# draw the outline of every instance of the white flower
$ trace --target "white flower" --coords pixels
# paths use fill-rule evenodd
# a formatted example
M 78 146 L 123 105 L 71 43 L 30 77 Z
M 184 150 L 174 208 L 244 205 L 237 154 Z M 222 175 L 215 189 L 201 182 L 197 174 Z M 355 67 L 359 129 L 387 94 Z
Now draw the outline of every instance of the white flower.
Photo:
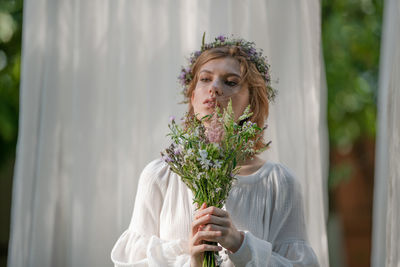
M 199 150 L 199 155 L 200 153 L 201 160 L 203 160 L 207 159 L 208 154 L 206 150 Z
M 214 162 L 214 167 L 217 168 L 221 168 L 222 162 L 217 160 Z
M 204 159 L 202 160 L 200 161 L 202 162 L 200 162 L 203 168 L 205 168 L 207 170 L 210 168 L 211 164 L 210 160 Z
M 211 167 L 211 161 L 207 159 L 208 153 L 206 150 L 199 150 L 199 155 L 201 156 L 196 159 L 199 161 L 200 161 L 201 166 L 207 170 Z

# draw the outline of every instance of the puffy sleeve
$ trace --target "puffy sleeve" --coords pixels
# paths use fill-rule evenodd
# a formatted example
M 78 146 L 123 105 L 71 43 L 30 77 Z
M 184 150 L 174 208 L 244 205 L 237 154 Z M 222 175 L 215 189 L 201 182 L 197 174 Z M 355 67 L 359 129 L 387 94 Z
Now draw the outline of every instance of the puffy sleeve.
M 271 173 L 269 179 L 269 187 L 268 194 L 271 194 L 269 204 L 266 205 L 266 212 L 270 212 L 271 216 L 264 223 L 265 229 L 268 233 L 267 238 L 259 238 L 255 236 L 249 231 L 245 231 L 245 237 L 241 246 L 237 252 L 227 254 L 236 267 L 243 266 L 296 267 L 301 267 L 306 266 L 315 267 L 319 266 L 317 258 L 307 239 L 300 184 L 283 165 L 278 164 Z
M 169 171 L 168 165 L 160 160 L 155 160 L 148 164 L 142 172 L 139 180 L 132 219 L 128 229 L 119 237 L 111 252 L 111 258 L 115 267 L 164 266 L 190 266 L 190 258 L 185 249 L 187 246 L 184 240 L 163 240 L 159 238 L 160 220 L 160 214 L 163 203 L 166 187 L 159 185 L 168 179 Z

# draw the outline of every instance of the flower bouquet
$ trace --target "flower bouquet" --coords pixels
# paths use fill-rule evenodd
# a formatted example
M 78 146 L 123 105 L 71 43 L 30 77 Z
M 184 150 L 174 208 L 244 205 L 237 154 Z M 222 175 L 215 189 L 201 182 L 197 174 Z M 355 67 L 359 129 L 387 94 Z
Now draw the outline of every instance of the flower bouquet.
M 238 163 L 263 151 L 269 146 L 270 142 L 268 144 L 262 143 L 261 149 L 255 149 L 255 144 L 261 141 L 264 129 L 259 127 L 254 123 L 249 120 L 252 115 L 250 111 L 250 105 L 246 108 L 242 116 L 240 116 L 237 123 L 234 119 L 231 100 L 226 108 L 222 111 L 217 107 L 213 114 L 205 116 L 199 120 L 194 116 L 186 116 L 185 122 L 183 126 L 176 124 L 174 117 L 169 125 L 170 131 L 169 135 L 172 140 L 171 144 L 165 151 L 161 153 L 163 160 L 170 166 L 171 170 L 180 176 L 182 180 L 191 190 L 194 196 L 193 201 L 199 208 L 204 202 L 209 206 L 222 208 L 227 198 L 235 178 L 234 177 L 239 171 Z M 217 252 L 205 251 L 204 257 L 203 266 L 217 266 L 216 260 L 218 256 Z

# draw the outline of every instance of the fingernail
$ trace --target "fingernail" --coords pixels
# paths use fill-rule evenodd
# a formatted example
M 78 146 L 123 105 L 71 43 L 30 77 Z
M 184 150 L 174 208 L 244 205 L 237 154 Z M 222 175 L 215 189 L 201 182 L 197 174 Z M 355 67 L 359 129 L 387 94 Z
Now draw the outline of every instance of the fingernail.
M 205 202 L 202 204 L 202 208 L 208 207 L 207 206 Z

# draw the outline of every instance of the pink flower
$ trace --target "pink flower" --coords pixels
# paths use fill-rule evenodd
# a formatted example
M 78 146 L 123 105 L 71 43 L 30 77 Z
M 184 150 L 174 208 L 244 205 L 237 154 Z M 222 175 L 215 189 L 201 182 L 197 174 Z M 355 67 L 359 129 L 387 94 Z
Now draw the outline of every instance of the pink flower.
M 224 126 L 220 118 L 215 114 L 214 114 L 211 119 L 210 123 L 206 128 L 205 134 L 209 142 L 214 143 L 220 143 L 222 140 L 224 136 L 225 131 Z

